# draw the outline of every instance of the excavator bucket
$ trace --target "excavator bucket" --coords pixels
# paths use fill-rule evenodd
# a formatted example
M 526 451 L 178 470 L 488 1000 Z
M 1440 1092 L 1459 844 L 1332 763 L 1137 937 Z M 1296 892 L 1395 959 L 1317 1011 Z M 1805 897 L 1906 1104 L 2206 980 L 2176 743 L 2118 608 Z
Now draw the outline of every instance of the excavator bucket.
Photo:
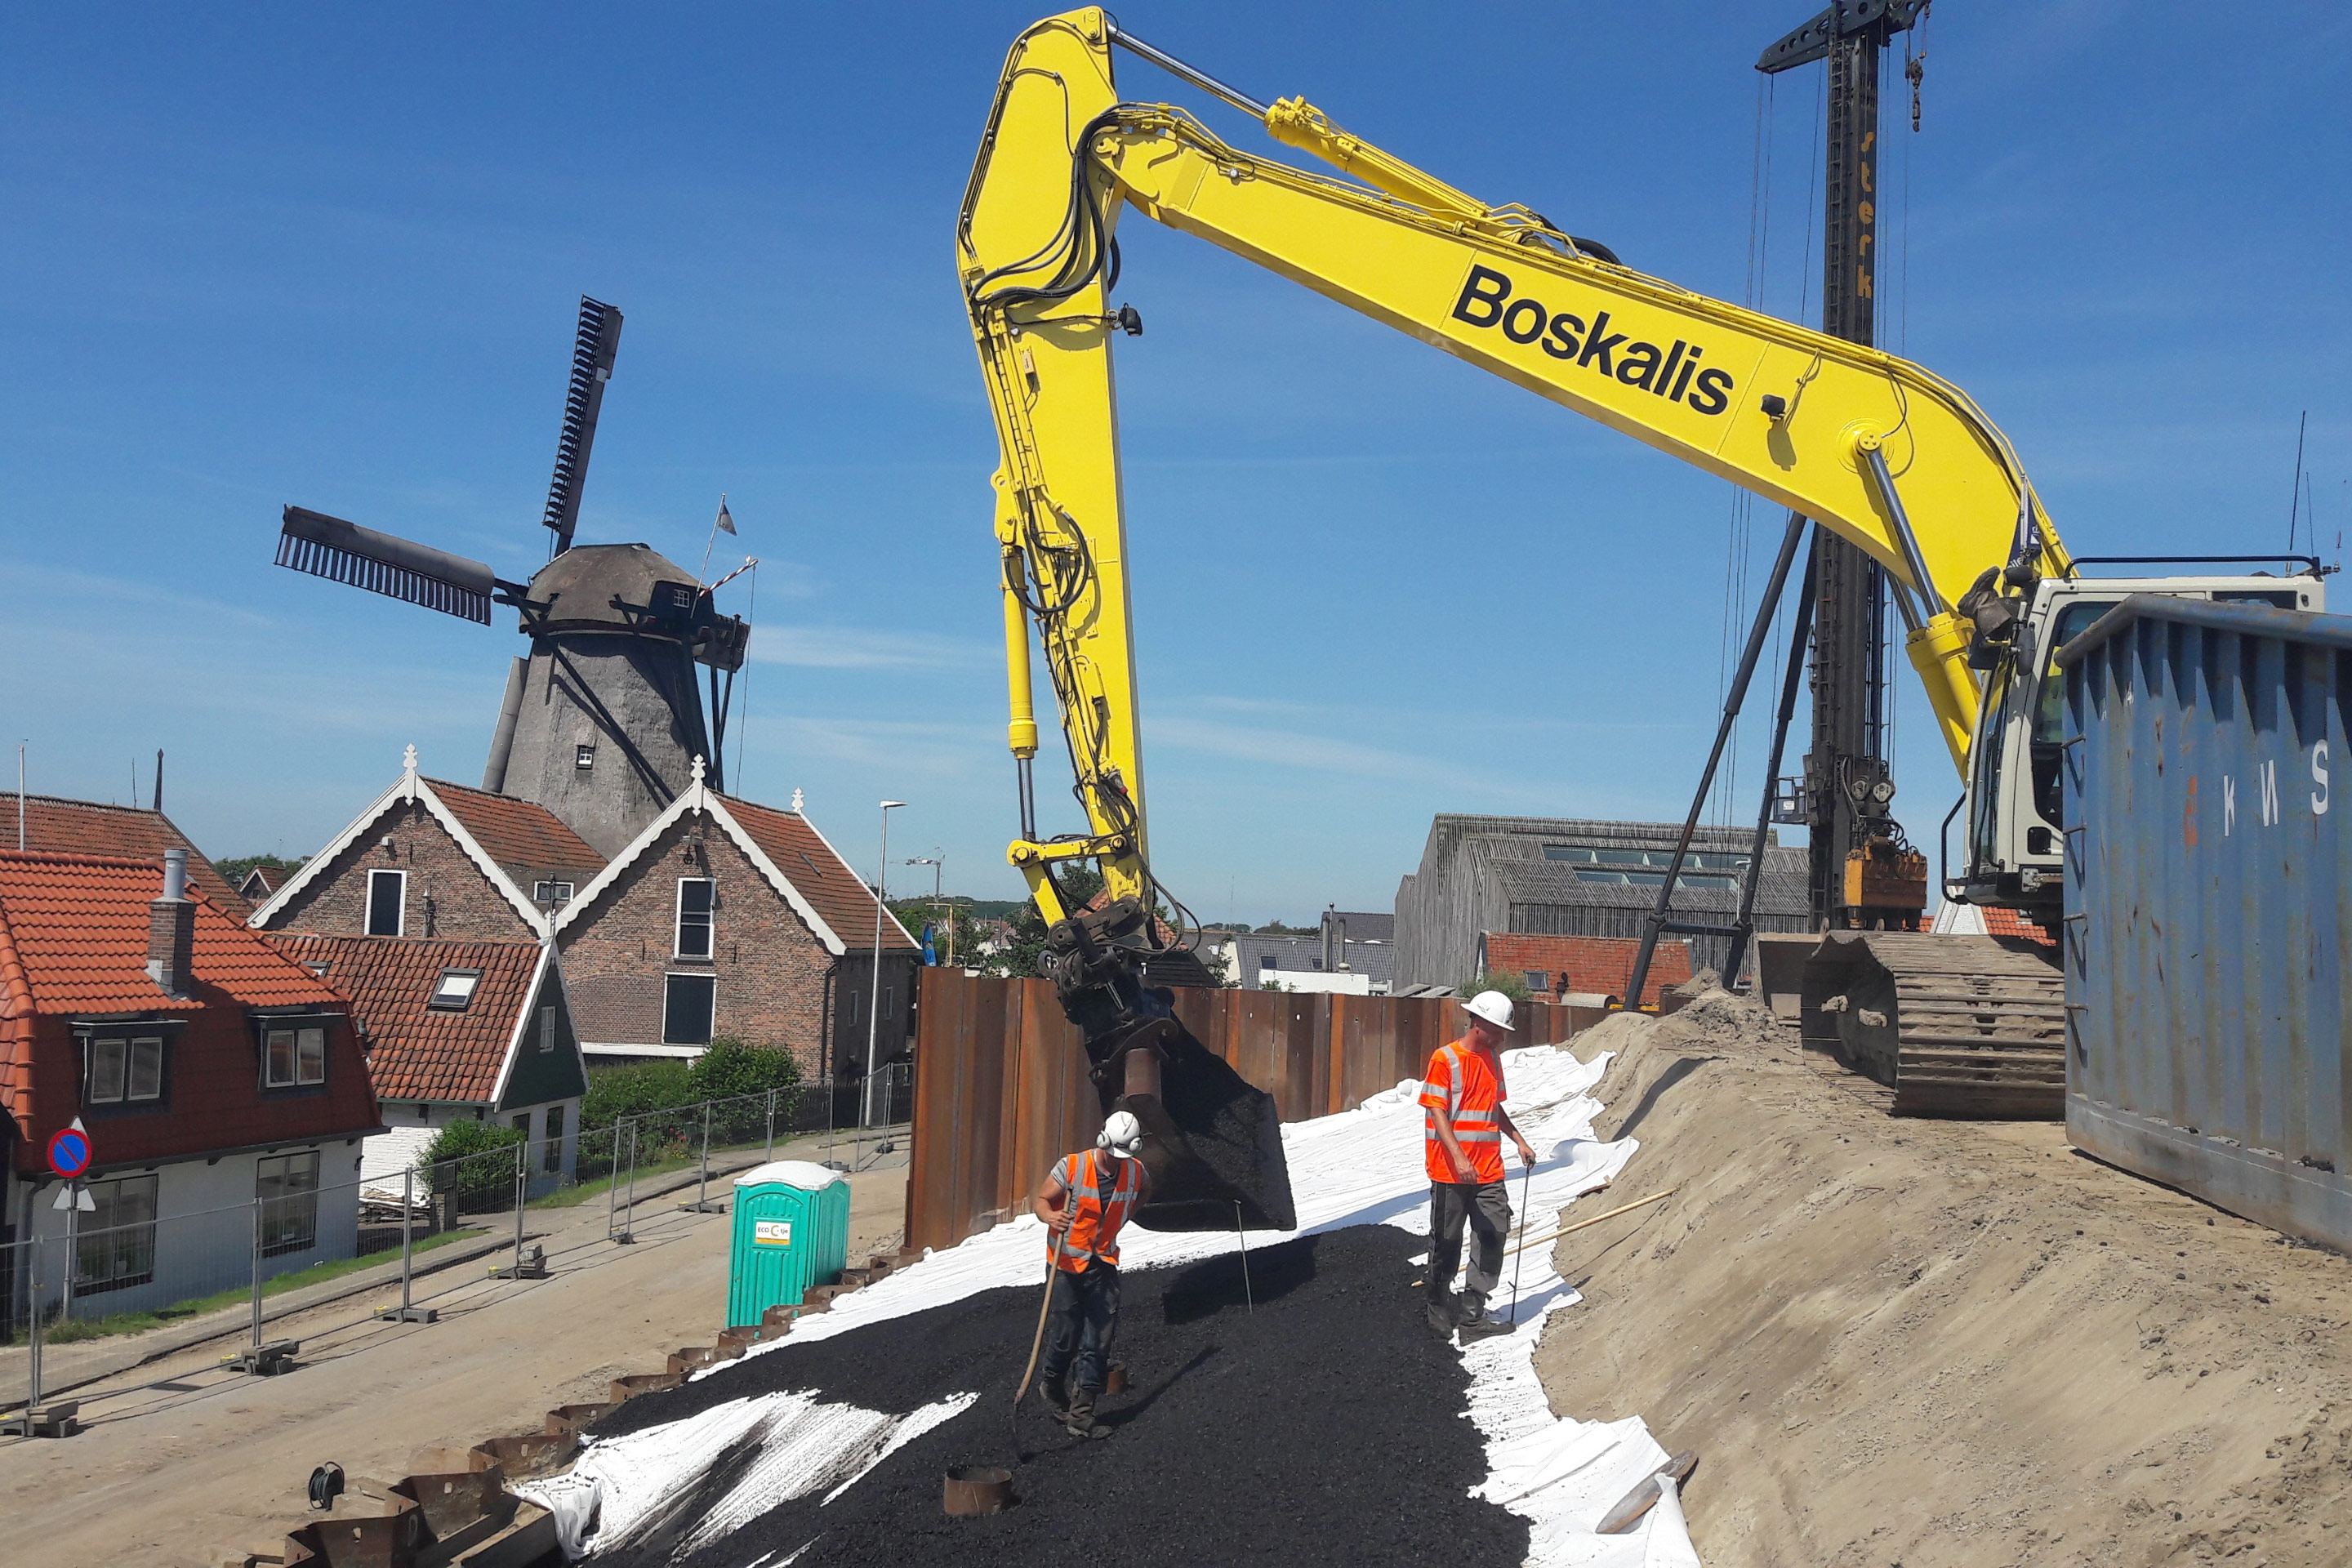
M 1145 1134 L 1140 1155 L 1150 1180 L 1145 1201 L 1134 1210 L 1133 1222 L 1155 1230 L 1294 1229 L 1297 1223 L 1275 1101 L 1192 1036 L 1173 1015 L 1171 991 L 1146 981 L 1150 963 L 1199 963 L 1182 948 L 1147 949 L 1135 943 L 1150 920 L 1139 902 L 1129 897 L 1055 922 L 1048 928 L 1042 964 L 1068 1018 L 1079 1028 L 1104 1115 L 1124 1109 L 1136 1116 Z
M 1134 1210 L 1133 1222 L 1153 1230 L 1291 1230 L 1297 1221 L 1275 1101 L 1196 1040 L 1173 1016 L 1149 1018 L 1087 1047 L 1105 1113 L 1122 1109 L 1135 1114 L 1146 1135 L 1139 1155 L 1151 1180 L 1147 1200 Z

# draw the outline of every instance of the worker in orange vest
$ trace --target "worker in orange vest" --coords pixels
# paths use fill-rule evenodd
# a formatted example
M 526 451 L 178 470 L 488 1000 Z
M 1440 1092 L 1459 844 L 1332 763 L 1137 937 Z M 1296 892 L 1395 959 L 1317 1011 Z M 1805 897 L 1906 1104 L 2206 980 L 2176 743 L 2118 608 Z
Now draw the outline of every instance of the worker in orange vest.
M 1465 1036 L 1439 1048 L 1430 1059 L 1419 1100 L 1424 1110 L 1425 1165 L 1431 1184 L 1431 1247 L 1425 1280 L 1428 1325 L 1442 1338 L 1459 1332 L 1466 1339 L 1504 1331 L 1504 1326 L 1486 1316 L 1486 1300 L 1496 1287 L 1512 1215 L 1507 1194 L 1501 1144 L 1507 1135 L 1526 1166 L 1535 1163 L 1535 1151 L 1513 1124 L 1503 1106 L 1506 1089 L 1497 1050 L 1514 1028 L 1514 1004 L 1500 992 L 1486 991 L 1464 1004 L 1470 1024 Z M 1475 1237 L 1475 1249 L 1460 1297 L 1450 1289 L 1460 1258 L 1465 1222 Z
M 1134 1114 L 1120 1110 L 1108 1116 L 1093 1149 L 1063 1157 L 1033 1197 L 1033 1211 L 1048 1226 L 1055 1273 L 1051 1299 L 1051 1337 L 1042 1369 L 1045 1398 L 1071 1436 L 1106 1437 L 1109 1432 L 1095 1424 L 1095 1404 L 1106 1383 L 1108 1353 L 1115 1335 L 1120 1298 L 1118 1236 L 1147 1188 L 1146 1173 L 1137 1154 L 1144 1134 Z

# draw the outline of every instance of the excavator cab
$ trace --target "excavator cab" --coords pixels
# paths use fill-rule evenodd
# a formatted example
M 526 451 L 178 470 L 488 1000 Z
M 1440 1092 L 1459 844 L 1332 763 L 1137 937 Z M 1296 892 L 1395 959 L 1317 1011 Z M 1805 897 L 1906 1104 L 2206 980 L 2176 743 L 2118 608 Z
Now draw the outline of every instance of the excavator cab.
M 2043 578 L 2009 600 L 2013 628 L 1990 658 L 1970 758 L 1967 874 L 1946 884 L 1946 895 L 1958 901 L 2014 906 L 2047 925 L 2058 916 L 2063 878 L 2061 809 L 2065 688 L 2055 660 L 2060 650 L 2126 597 L 2140 595 L 2253 604 L 2308 611 L 2325 609 L 2325 586 L 2318 562 L 2296 557 L 2285 575 L 2084 575 L 2081 567 L 2108 565 L 2201 565 L 2235 558 L 2077 558 L 2074 574 Z

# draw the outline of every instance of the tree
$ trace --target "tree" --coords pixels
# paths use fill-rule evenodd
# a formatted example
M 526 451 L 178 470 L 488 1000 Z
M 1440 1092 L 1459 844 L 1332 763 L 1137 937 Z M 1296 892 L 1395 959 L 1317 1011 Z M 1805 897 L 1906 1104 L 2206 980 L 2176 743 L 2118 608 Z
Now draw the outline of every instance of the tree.
M 215 861 L 215 868 L 232 887 L 239 886 L 255 867 L 263 868 L 268 872 L 273 885 L 280 885 L 306 862 L 307 857 L 288 858 L 273 854 L 258 854 Z
M 994 972 L 1011 977 L 1042 977 L 1042 961 L 1046 933 L 1045 923 L 1033 902 L 1017 907 L 1009 919 L 1013 940 L 1005 949 L 991 956 L 990 963 Z M 1073 866 L 1057 874 L 1063 896 L 1073 909 L 1082 907 L 1102 890 L 1106 879 L 1092 867 Z
M 1476 977 L 1465 990 L 1469 994 L 1489 990 L 1500 992 L 1516 1005 L 1529 1002 L 1532 994 L 1523 976 L 1517 973 L 1488 972 Z

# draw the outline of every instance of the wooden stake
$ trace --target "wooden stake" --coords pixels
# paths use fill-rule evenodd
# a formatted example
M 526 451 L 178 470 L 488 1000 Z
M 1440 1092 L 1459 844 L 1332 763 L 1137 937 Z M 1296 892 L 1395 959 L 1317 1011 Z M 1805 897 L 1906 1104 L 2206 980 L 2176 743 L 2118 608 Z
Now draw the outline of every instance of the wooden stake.
M 1662 1200 L 1679 1189 L 1667 1189 L 1607 1212 L 1562 1227 L 1547 1236 L 1519 1242 L 1517 1246 L 1507 1249 L 1510 1253 L 1516 1253 L 1528 1247 L 1555 1241 L 1559 1238 Z

